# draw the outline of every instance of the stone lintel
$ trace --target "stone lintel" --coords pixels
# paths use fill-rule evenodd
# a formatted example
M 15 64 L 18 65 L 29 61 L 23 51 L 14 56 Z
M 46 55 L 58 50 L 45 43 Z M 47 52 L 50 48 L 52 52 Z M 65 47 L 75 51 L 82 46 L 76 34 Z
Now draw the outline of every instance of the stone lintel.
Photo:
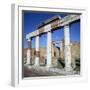
M 50 30 L 48 26 L 49 25 L 51 25 L 51 30 L 56 29 L 59 27 L 60 27 L 73 22 L 80 19 L 80 15 L 70 15 L 66 16 L 63 18 L 54 22 L 44 26 L 44 27 L 41 28 L 30 33 L 26 35 L 26 39 L 37 36 L 37 35 L 48 32 Z M 45 28 L 46 28 L 46 29 L 45 30 Z

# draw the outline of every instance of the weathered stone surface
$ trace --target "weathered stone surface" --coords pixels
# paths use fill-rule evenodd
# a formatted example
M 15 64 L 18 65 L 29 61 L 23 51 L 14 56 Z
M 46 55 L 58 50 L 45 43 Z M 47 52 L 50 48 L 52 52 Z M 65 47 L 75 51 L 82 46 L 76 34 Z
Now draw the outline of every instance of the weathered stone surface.
M 54 68 L 40 67 L 42 66 L 39 67 L 35 66 L 37 67 L 33 66 L 35 67 L 31 66 L 33 67 L 28 66 L 24 66 L 24 77 L 35 77 L 48 76 L 61 76 L 72 75 L 76 75 L 74 74 L 79 75 L 81 73 L 79 72 L 74 72 L 76 71 L 70 72 L 68 72 L 67 74 L 67 71 L 66 73 L 64 69 Z
M 72 60 L 72 64 L 74 62 L 73 60 L 80 59 L 80 43 L 77 42 L 71 42 L 71 60 Z M 61 59 L 64 60 L 64 49 L 62 50 L 62 52 L 60 52 L 60 56 L 58 57 L 58 52 L 59 52 L 59 49 L 57 47 L 54 46 L 54 47 L 52 47 L 52 50 L 55 51 L 56 54 L 56 56 L 54 56 L 54 52 L 52 56 L 52 63 L 54 66 L 57 65 L 57 59 L 60 57 Z M 47 54 L 46 54 L 46 48 L 39 48 L 40 51 L 40 59 L 39 60 L 40 65 L 45 65 L 46 64 L 46 56 Z M 30 49 L 32 50 L 31 57 L 32 58 L 32 64 L 34 64 L 35 63 L 35 57 L 36 57 L 35 51 L 36 52 L 35 48 Z M 27 48 L 26 49 L 24 49 L 24 58 L 26 58 Z M 64 47 L 63 47 L 64 48 Z

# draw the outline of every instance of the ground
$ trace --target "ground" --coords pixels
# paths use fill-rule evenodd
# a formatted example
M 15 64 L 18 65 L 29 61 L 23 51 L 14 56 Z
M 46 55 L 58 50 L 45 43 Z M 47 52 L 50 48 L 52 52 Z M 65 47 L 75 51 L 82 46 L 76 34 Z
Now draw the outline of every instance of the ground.
M 45 67 L 31 66 L 24 66 L 24 77 L 35 77 L 48 76 L 64 76 L 68 74 L 64 71 L 66 70 L 52 67 L 51 68 Z M 67 73 L 70 74 L 74 74 L 72 75 L 76 74 L 80 74 L 77 72 L 73 72 L 75 71 Z

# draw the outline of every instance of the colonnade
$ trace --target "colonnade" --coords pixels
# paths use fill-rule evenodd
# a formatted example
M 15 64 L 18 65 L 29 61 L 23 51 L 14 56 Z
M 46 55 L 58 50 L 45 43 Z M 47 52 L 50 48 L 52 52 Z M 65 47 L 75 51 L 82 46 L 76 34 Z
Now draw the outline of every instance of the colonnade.
M 70 41 L 70 31 L 69 24 L 66 24 L 64 27 L 64 51 L 65 65 L 65 70 L 67 71 L 71 71 L 72 70 L 71 63 L 71 56 Z M 47 61 L 46 66 L 49 67 L 53 66 L 52 65 L 52 61 L 51 48 L 52 36 L 51 29 L 51 25 L 50 24 L 45 26 L 44 27 L 45 31 L 47 31 L 47 50 L 46 51 L 47 55 L 46 53 L 47 57 L 46 59 Z M 35 62 L 35 66 L 39 66 L 39 59 L 40 55 L 39 46 L 39 34 L 35 36 L 35 40 L 36 38 L 35 43 L 36 41 L 35 46 L 36 53 Z M 27 51 L 27 64 L 31 64 L 31 38 L 28 39 L 28 46 L 29 44 L 28 48 L 29 47 Z

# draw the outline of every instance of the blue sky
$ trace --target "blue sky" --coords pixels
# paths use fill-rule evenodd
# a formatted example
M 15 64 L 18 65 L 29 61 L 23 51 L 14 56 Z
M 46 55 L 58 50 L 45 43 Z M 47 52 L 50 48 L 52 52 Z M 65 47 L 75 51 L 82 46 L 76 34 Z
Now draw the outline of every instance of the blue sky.
M 37 26 L 42 22 L 56 15 L 62 16 L 61 17 L 61 18 L 65 17 L 65 16 L 70 14 L 68 13 L 55 13 L 51 12 L 53 13 L 47 12 L 38 12 L 28 11 L 24 11 L 24 15 L 23 13 L 24 17 L 24 23 L 23 21 L 24 25 L 24 48 L 27 48 L 27 44 L 26 35 L 27 34 L 36 30 Z M 77 22 L 72 24 L 70 24 L 70 37 L 71 41 L 75 41 L 80 42 L 80 21 Z M 52 34 L 52 41 L 58 40 L 62 40 L 64 38 L 64 34 L 63 27 L 61 29 L 55 30 Z M 40 47 L 46 47 L 47 35 L 48 34 L 44 34 L 40 36 Z M 32 38 L 32 48 L 36 47 L 35 46 L 35 38 Z

